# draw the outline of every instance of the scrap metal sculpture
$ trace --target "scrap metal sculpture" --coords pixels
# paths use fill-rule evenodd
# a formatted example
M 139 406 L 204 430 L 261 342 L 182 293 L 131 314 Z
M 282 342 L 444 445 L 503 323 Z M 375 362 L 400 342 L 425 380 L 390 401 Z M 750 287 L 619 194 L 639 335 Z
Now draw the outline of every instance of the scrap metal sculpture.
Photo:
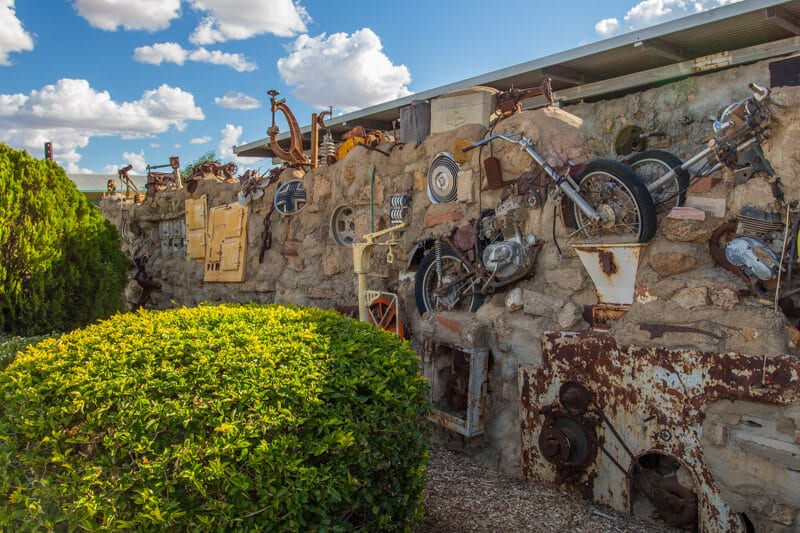
M 312 161 L 305 155 L 303 148 L 303 143 L 302 134 L 298 122 L 285 102 L 285 98 L 277 99 L 276 98 L 280 91 L 274 90 L 269 91 L 272 116 L 272 125 L 266 130 L 270 140 L 270 147 L 277 158 L 285 161 L 292 166 L 297 166 L 312 165 Z M 275 116 L 277 110 L 283 113 L 288 124 L 290 136 L 290 144 L 288 150 L 283 149 L 278 143 L 277 138 L 280 132 L 279 126 L 275 123 Z

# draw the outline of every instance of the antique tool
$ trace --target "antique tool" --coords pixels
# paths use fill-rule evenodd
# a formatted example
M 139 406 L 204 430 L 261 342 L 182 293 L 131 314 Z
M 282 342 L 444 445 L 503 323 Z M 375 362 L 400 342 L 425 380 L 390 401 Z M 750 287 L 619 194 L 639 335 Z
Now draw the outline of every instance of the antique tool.
M 551 86 L 551 78 L 545 78 L 540 86 L 524 89 L 511 88 L 500 92 L 495 95 L 496 111 L 498 116 L 498 120 L 512 115 L 521 110 L 521 101 L 528 98 L 543 95 L 547 105 L 553 105 L 553 94 Z
M 367 242 L 356 242 L 352 243 L 354 270 L 357 276 L 358 284 L 359 316 L 359 320 L 363 322 L 370 322 L 369 307 L 367 295 L 367 277 L 370 267 L 370 255 L 373 247 L 378 246 L 388 246 L 387 258 L 387 262 L 392 263 L 394 258 L 391 247 L 397 244 L 397 240 L 392 240 L 391 234 L 405 227 L 404 223 L 375 232 L 366 234 L 362 238 Z M 386 235 L 390 235 L 389 239 L 383 242 L 378 242 L 375 240 Z
M 156 192 L 170 189 L 175 190 L 181 189 L 183 186 L 181 179 L 179 159 L 177 156 L 171 156 L 168 164 L 152 166 L 147 164 L 146 198 L 153 198 Z M 174 170 L 170 173 L 164 172 L 153 172 L 153 169 L 163 168 L 170 167 Z
M 303 151 L 303 141 L 301 131 L 298 122 L 285 102 L 285 98 L 277 99 L 276 98 L 280 91 L 274 90 L 269 91 L 272 116 L 272 125 L 266 130 L 270 140 L 270 146 L 275 156 L 287 162 L 291 165 L 300 166 L 312 164 Z M 275 114 L 277 110 L 283 113 L 288 124 L 290 135 L 290 145 L 288 150 L 284 150 L 277 142 L 277 137 L 280 132 L 279 128 L 275 122 Z
M 690 326 L 670 324 L 643 323 L 638 325 L 640 329 L 649 333 L 651 339 L 663 337 L 664 333 L 670 332 L 691 333 L 696 333 L 708 336 L 717 340 L 721 340 L 722 337 L 711 332 Z

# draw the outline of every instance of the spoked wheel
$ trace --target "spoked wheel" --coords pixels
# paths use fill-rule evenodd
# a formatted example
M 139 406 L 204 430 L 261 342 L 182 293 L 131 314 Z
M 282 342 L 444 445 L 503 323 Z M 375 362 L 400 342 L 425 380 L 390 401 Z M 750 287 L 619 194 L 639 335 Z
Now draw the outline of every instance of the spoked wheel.
M 473 312 L 479 308 L 483 301 L 483 295 L 479 293 L 478 280 L 476 276 L 451 248 L 440 243 L 440 261 L 437 260 L 435 247 L 424 256 L 415 276 L 415 297 L 418 310 L 421 315 L 429 311 L 438 311 L 449 310 Z
M 370 321 L 379 328 L 388 331 L 397 335 L 401 340 L 404 339 L 404 327 L 398 316 L 396 307 L 390 300 L 384 297 L 378 297 L 370 305 L 368 309 Z
M 646 150 L 636 154 L 629 159 L 628 163 L 649 189 L 650 185 L 671 169 L 676 169 L 676 176 L 656 190 L 650 190 L 654 202 L 659 210 L 668 209 L 674 206 L 681 206 L 685 203 L 687 191 L 690 179 L 688 172 L 684 169 L 679 168 L 682 164 L 681 160 L 671 153 L 661 150 Z
M 583 173 L 577 180 L 580 194 L 599 214 L 605 218 L 604 222 L 595 223 L 581 211 L 577 205 L 573 203 L 573 213 L 578 226 L 585 236 L 592 238 L 602 238 L 604 242 L 646 242 L 654 236 L 656 228 L 656 212 L 652 197 L 643 183 L 630 167 L 612 159 L 597 159 L 587 164 Z

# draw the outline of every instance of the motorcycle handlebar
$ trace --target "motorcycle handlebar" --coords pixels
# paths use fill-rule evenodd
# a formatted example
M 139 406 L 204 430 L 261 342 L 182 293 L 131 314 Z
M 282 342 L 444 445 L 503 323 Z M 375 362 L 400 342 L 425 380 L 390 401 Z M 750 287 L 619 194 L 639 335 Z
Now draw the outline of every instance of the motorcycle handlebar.
M 769 88 L 764 87 L 757 84 L 753 82 L 749 84 L 749 87 L 753 92 L 754 97 L 759 101 L 764 100 L 768 96 L 770 92 Z
M 520 140 L 516 140 L 513 138 L 522 135 L 522 132 L 514 132 L 507 134 L 494 134 L 462 149 L 462 152 L 465 153 L 490 142 L 495 139 L 499 138 L 513 143 L 520 143 Z

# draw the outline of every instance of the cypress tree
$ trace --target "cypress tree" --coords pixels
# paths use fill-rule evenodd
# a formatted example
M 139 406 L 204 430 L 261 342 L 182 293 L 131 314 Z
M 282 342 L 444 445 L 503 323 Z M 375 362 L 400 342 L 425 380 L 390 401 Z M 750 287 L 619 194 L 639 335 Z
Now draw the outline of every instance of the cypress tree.
M 127 261 L 121 250 L 118 232 L 80 192 L 61 167 L 51 161 L 34 159 L 25 152 L 12 149 L 0 142 L 0 332 L 21 335 L 34 335 L 58 331 L 67 331 L 109 316 L 123 307 L 123 287 L 127 280 Z

